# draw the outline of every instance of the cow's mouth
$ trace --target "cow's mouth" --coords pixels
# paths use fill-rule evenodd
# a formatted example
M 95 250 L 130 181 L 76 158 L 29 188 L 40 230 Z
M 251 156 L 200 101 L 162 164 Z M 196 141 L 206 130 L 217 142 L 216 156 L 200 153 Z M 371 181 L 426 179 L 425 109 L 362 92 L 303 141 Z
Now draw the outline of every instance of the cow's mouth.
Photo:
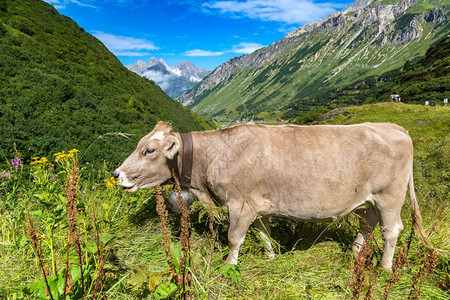
M 127 192 L 132 193 L 136 192 L 139 189 L 137 185 L 132 186 L 134 187 L 128 187 L 130 188 L 124 187 L 124 188 Z
M 124 172 L 120 170 L 117 170 L 113 172 L 113 177 L 117 180 L 118 184 L 122 186 L 126 191 L 131 193 L 136 192 L 139 188 L 136 183 L 130 182 Z

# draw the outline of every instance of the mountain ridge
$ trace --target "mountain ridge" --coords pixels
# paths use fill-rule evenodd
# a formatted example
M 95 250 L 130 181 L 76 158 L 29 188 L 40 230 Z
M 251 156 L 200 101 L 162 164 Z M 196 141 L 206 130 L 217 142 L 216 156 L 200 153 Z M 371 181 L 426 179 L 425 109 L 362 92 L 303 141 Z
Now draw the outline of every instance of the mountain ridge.
M 159 86 L 171 97 L 174 99 L 180 95 L 185 91 L 190 89 L 199 83 L 206 76 L 211 72 L 203 67 L 198 67 L 192 64 L 189 60 L 185 61 L 181 61 L 172 67 L 169 67 L 163 59 L 157 59 L 152 56 L 147 63 L 142 60 L 138 60 L 136 63 L 127 65 L 126 67 L 139 75 L 154 81 Z
M 399 67 L 406 61 L 423 55 L 431 44 L 448 33 L 448 17 L 449 7 L 444 0 L 432 5 L 428 0 L 375 1 L 357 1 L 341 12 L 335 12 L 326 18 L 304 25 L 273 44 L 247 55 L 235 58 L 218 67 L 196 87 L 180 96 L 178 100 L 184 105 L 205 116 L 219 120 L 230 120 L 254 118 L 263 118 L 273 112 L 279 111 L 279 116 L 290 107 L 290 103 L 304 99 L 305 111 L 309 110 L 309 106 L 314 105 L 314 96 L 336 87 L 347 84 L 364 77 L 382 73 Z

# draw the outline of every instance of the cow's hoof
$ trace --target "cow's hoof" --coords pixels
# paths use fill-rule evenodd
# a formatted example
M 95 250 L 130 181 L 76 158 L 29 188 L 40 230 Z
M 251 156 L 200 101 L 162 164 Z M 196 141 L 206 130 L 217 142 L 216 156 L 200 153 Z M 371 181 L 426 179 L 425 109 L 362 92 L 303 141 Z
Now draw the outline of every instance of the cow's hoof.
M 275 253 L 272 251 L 265 251 L 265 256 L 270 259 L 274 259 L 275 257 Z

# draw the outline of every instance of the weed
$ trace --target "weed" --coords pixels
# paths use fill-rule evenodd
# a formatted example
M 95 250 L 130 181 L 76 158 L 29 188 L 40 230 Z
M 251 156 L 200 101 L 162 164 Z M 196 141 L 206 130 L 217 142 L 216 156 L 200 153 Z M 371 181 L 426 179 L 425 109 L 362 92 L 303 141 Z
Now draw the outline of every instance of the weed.
M 184 200 L 182 196 L 181 191 L 180 183 L 177 177 L 175 175 L 175 187 L 177 191 L 177 197 L 178 205 L 181 209 L 181 231 L 180 236 L 181 244 L 183 255 L 181 259 L 180 270 L 180 278 L 177 278 L 177 284 L 182 286 L 182 293 L 181 295 L 184 300 L 186 297 L 186 290 L 189 286 L 190 277 L 185 273 L 186 264 L 189 260 L 190 255 L 189 242 L 189 228 L 190 220 L 189 213 L 188 209 L 184 203 Z M 190 267 L 193 268 L 193 264 L 189 263 Z
M 165 244 L 165 250 L 168 254 L 169 259 L 171 267 L 174 268 L 174 264 L 172 258 L 170 244 L 171 241 L 167 226 L 167 221 L 168 213 L 165 205 L 165 201 L 161 193 L 161 188 L 159 185 L 157 189 L 157 193 L 156 200 L 157 198 L 156 207 L 157 212 L 161 219 L 160 226 L 163 233 L 164 240 Z
M 352 297 L 355 299 L 359 299 L 359 298 L 365 289 L 367 285 L 367 274 L 374 271 L 373 256 L 373 252 L 370 246 L 370 239 L 369 241 L 366 239 L 363 244 L 362 248 L 357 255 L 354 263 L 352 269 L 353 276 L 350 281 L 352 289 Z M 366 299 L 370 299 L 372 291 L 369 284 L 369 288 L 366 295 Z
M 28 217 L 29 227 L 29 237 L 30 237 L 34 252 L 39 262 L 40 268 L 41 268 L 44 279 L 45 285 L 45 290 L 44 294 L 50 296 L 50 299 L 54 299 L 48 282 L 47 275 L 48 272 L 45 268 L 43 260 L 42 251 L 40 244 L 37 237 L 36 230 L 33 223 L 31 216 Z
M 83 266 L 83 257 L 81 251 L 80 241 L 79 236 L 76 229 L 77 213 L 76 198 L 78 186 L 78 173 L 79 169 L 78 164 L 78 159 L 75 158 L 75 160 L 67 177 L 66 183 L 66 187 L 65 191 L 67 202 L 68 226 L 69 228 L 67 246 L 66 266 L 66 270 L 63 299 L 66 299 L 67 284 L 69 268 L 70 237 L 71 237 L 75 247 L 75 252 L 77 253 L 79 260 L 79 265 L 81 277 L 81 295 L 83 296 L 85 289 L 84 285 Z
M 342 299 L 347 293 L 347 298 L 372 299 L 401 299 L 405 298 L 431 300 L 448 299 L 450 266 L 448 252 L 450 225 L 446 201 L 448 197 L 448 129 L 448 111 L 441 107 L 429 108 L 406 105 L 360 107 L 361 113 L 355 114 L 357 108 L 350 108 L 347 122 L 378 121 L 395 121 L 409 130 L 415 144 L 415 167 L 416 189 L 422 212 L 424 227 L 436 248 L 445 250 L 435 254 L 427 252 L 416 236 L 407 232 L 401 234 L 391 272 L 381 271 L 375 267 L 380 260 L 382 241 L 379 227 L 374 229 L 373 237 L 367 237 L 367 245 L 373 253 L 358 261 L 353 256 L 350 250 L 358 219 L 353 216 L 331 226 L 278 219 L 272 220 L 272 234 L 282 250 L 270 261 L 262 253 L 263 246 L 254 232 L 250 230 L 242 247 L 242 256 L 238 266 L 223 265 L 223 260 L 227 251 L 226 242 L 227 223 L 217 216 L 225 214 L 220 206 L 195 203 L 191 208 L 188 228 L 187 255 L 183 251 L 182 242 L 179 236 L 182 215 L 167 212 L 164 200 L 169 191 L 165 186 L 157 190 L 142 190 L 132 194 L 125 192 L 110 179 L 110 170 L 114 168 L 107 163 L 96 169 L 80 163 L 74 192 L 73 205 L 68 205 L 66 189 L 68 175 L 72 174 L 73 161 L 65 168 L 62 161 L 55 162 L 55 156 L 48 155 L 49 159 L 38 158 L 28 161 L 19 153 L 3 159 L 5 168 L 0 170 L 0 203 L 0 299 L 40 299 L 61 298 L 66 284 L 66 299 L 120 299 L 177 298 L 213 299 Z M 76 213 L 72 227 L 78 236 L 82 257 L 82 273 L 80 269 L 80 259 L 72 231 L 69 239 L 69 219 Z M 402 212 L 402 219 L 406 228 L 412 227 L 408 200 Z M 416 117 L 438 121 L 418 123 L 414 121 Z M 18 160 L 12 165 L 13 158 L 21 158 L 22 166 L 16 167 Z M 178 280 L 182 280 L 184 273 L 186 286 L 178 285 Z M 161 213 L 163 219 L 156 213 L 155 205 Z M 179 270 L 186 258 L 184 271 Z
M 436 267 L 437 263 L 437 252 L 435 249 L 431 249 L 426 253 L 424 258 L 423 261 L 423 265 L 419 267 L 419 269 L 416 273 L 413 278 L 413 282 L 412 284 L 411 291 L 409 294 L 408 299 L 420 299 L 419 297 L 421 290 L 421 286 L 419 285 L 420 279 L 426 275 L 426 274 L 434 271 Z
M 156 196 L 156 210 L 160 218 L 160 227 L 163 235 L 164 247 L 167 257 L 168 266 L 164 272 L 151 272 L 144 269 L 138 269 L 136 273 L 128 280 L 129 284 L 137 287 L 141 285 L 146 281 L 148 282 L 148 290 L 153 292 L 154 297 L 158 299 L 164 299 L 176 296 L 185 300 L 189 294 L 189 289 L 191 278 L 191 272 L 193 272 L 193 264 L 190 259 L 189 230 L 190 219 L 188 210 L 181 196 L 177 197 L 178 204 L 181 209 L 181 222 L 180 243 L 172 241 L 168 228 L 168 212 L 166 208 L 164 197 L 162 195 L 162 189 L 158 185 Z M 175 188 L 180 192 L 181 190 L 178 179 L 176 179 Z
M 391 289 L 399 280 L 400 273 L 400 269 L 406 264 L 407 264 L 409 268 L 409 264 L 407 256 L 409 248 L 409 242 L 408 245 L 404 245 L 403 247 L 399 249 L 396 259 L 392 265 L 391 276 L 390 280 L 386 285 L 384 293 L 384 297 L 383 299 L 387 300 Z M 412 233 L 411 236 L 412 238 Z
M 98 267 L 97 279 L 96 279 L 92 293 L 94 297 L 101 298 L 102 294 L 102 290 L 104 285 L 104 281 L 103 279 L 105 275 L 105 268 L 104 270 L 105 260 L 103 254 L 103 248 L 102 244 L 100 240 L 100 236 L 99 229 L 97 223 L 97 217 L 94 209 L 93 214 L 93 220 L 95 231 L 95 243 L 97 247 L 97 251 Z

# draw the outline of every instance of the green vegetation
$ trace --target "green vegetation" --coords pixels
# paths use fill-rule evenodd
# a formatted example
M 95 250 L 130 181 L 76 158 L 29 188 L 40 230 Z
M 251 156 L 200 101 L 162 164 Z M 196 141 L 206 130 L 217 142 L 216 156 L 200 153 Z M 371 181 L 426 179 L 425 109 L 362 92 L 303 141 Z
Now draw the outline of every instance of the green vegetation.
M 144 190 L 130 194 L 119 188 L 108 174 L 134 148 L 138 138 L 149 131 L 158 119 L 170 120 L 177 131 L 201 130 L 213 125 L 185 109 L 169 98 L 151 82 L 126 70 L 104 46 L 69 19 L 60 15 L 43 1 L 7 0 L 0 2 L 0 218 L 0 299 L 105 299 L 161 299 L 187 296 L 193 299 L 339 299 L 347 298 L 398 299 L 448 299 L 450 292 L 449 272 L 450 216 L 447 206 L 450 196 L 449 147 L 450 107 L 406 104 L 382 104 L 334 109 L 328 112 L 320 107 L 333 108 L 333 102 L 325 102 L 314 110 L 306 103 L 303 109 L 311 112 L 295 120 L 300 123 L 350 124 L 369 121 L 398 123 L 409 131 L 415 145 L 414 168 L 415 183 L 425 229 L 434 245 L 443 251 L 436 254 L 425 249 L 416 236 L 410 234 L 411 224 L 409 201 L 405 203 L 402 213 L 405 229 L 399 238 L 396 270 L 391 273 L 375 268 L 382 254 L 377 246 L 382 244 L 379 227 L 375 232 L 365 261 L 355 260 L 350 249 L 359 219 L 353 215 L 329 224 L 315 224 L 276 219 L 272 220 L 272 235 L 277 254 L 272 261 L 263 255 L 263 244 L 254 231 L 250 231 L 242 247 L 240 261 L 237 267 L 224 265 L 223 260 L 228 251 L 226 237 L 226 213 L 218 208 L 206 208 L 196 202 L 188 217 L 166 212 L 163 197 L 167 197 L 172 187 L 163 187 L 159 190 Z M 430 49 L 424 60 L 408 63 L 398 72 L 384 74 L 382 81 L 372 76 L 363 83 L 377 91 L 370 100 L 384 99 L 398 88 L 413 89 L 415 85 L 431 100 L 441 97 L 436 90 L 425 90 L 447 83 L 448 58 L 445 40 Z M 258 108 L 260 98 L 254 98 L 243 109 L 259 118 L 279 118 L 281 113 L 276 105 L 268 112 Z M 354 95 L 365 92 L 362 87 L 350 96 L 343 91 L 341 97 L 350 104 L 358 103 Z M 279 97 L 277 89 L 268 89 L 261 97 Z M 304 49 L 318 48 L 322 45 L 318 39 Z M 262 77 L 275 78 L 277 72 L 265 72 Z M 400 95 L 419 95 L 402 90 Z M 249 76 L 239 77 L 244 85 Z M 404 101 L 423 101 L 412 97 Z M 422 86 L 421 79 L 431 83 Z M 278 77 L 280 83 L 285 84 L 284 78 Z M 320 104 L 316 98 L 307 100 Z M 243 86 L 232 91 L 237 94 Z
M 154 83 L 127 70 L 114 55 L 110 53 L 102 43 L 86 32 L 70 19 L 61 15 L 50 5 L 40 0 L 1 0 L 0 12 L 0 129 L 0 157 L 11 157 L 16 150 L 24 154 L 22 158 L 29 162 L 31 157 L 53 153 L 65 148 L 74 147 L 84 150 L 90 148 L 81 159 L 85 162 L 102 164 L 104 160 L 118 163 L 133 149 L 138 139 L 151 130 L 158 120 L 164 120 L 172 122 L 175 129 L 182 131 L 202 130 L 215 125 L 194 114 L 171 99 Z M 130 134 L 130 139 L 124 139 L 122 134 L 117 133 Z
M 72 151 L 35 158 L 32 164 L 21 163 L 21 152 L 7 158 L 8 174 L 2 174 L 0 180 L 0 299 L 45 299 L 45 282 L 40 262 L 36 255 L 38 249 L 53 297 L 61 299 L 64 293 L 65 269 L 70 273 L 66 292 L 70 299 L 81 299 L 81 294 L 94 300 L 105 296 L 109 299 L 163 299 L 171 295 L 176 298 L 186 293 L 192 299 L 344 299 L 384 299 L 387 293 L 391 299 L 435 299 L 448 299 L 450 291 L 449 275 L 450 215 L 447 206 L 450 196 L 449 148 L 450 108 L 403 104 L 377 104 L 333 110 L 320 117 L 322 123 L 335 124 L 349 124 L 370 121 L 399 123 L 410 132 L 415 148 L 415 185 L 422 213 L 425 232 L 429 232 L 432 243 L 442 251 L 436 255 L 429 252 L 415 235 L 411 235 L 411 218 L 408 198 L 401 213 L 405 229 L 400 236 L 396 253 L 397 268 L 392 273 L 376 268 L 382 252 L 377 247 L 382 245 L 379 227 L 375 230 L 368 258 L 364 261 L 354 259 L 351 249 L 358 222 L 354 215 L 330 224 L 316 224 L 277 219 L 272 220 L 272 236 L 278 253 L 272 261 L 263 255 L 263 244 L 254 231 L 250 231 L 242 247 L 239 265 L 233 268 L 222 263 L 227 252 L 225 212 L 217 208 L 210 210 L 196 203 L 190 214 L 190 237 L 187 252 L 182 251 L 186 241 L 186 227 L 178 214 L 167 214 L 158 192 L 154 190 L 143 190 L 133 194 L 126 193 L 109 178 L 111 166 L 105 165 L 94 172 L 86 172 L 82 163 L 77 169 L 77 157 L 84 154 Z M 164 187 L 160 193 L 166 198 L 170 187 Z M 77 208 L 77 213 L 73 219 L 73 207 Z M 67 244 L 69 231 L 71 235 L 69 248 Z M 73 237 L 77 234 L 79 247 Z M 183 292 L 183 273 L 186 288 Z M 406 255 L 406 249 L 411 240 L 411 245 Z
M 304 98 L 296 102 L 291 107 L 288 111 L 283 114 L 283 118 L 291 118 L 300 115 L 306 111 L 320 107 L 330 109 L 338 107 L 344 107 L 352 105 L 390 101 L 390 96 L 394 94 L 400 96 L 403 103 L 410 103 L 423 104 L 428 101 L 437 105 L 443 105 L 443 98 L 448 98 L 448 89 L 450 85 L 450 38 L 446 37 L 432 45 L 423 57 L 413 62 L 407 61 L 402 67 L 377 76 L 368 77 L 341 88 L 331 90 L 315 97 L 313 102 L 308 105 L 309 98 Z
M 295 124 L 303 125 L 310 124 L 316 120 L 316 119 L 324 114 L 329 111 L 328 109 L 319 107 L 313 109 L 307 113 L 303 115 L 296 118 L 293 122 Z
M 381 74 L 394 76 L 407 61 L 412 64 L 425 55 L 431 45 L 448 36 L 449 28 L 449 8 L 445 6 L 448 1 L 432 1 L 424 0 L 416 3 L 390 23 L 383 23 L 378 20 L 369 21 L 374 16 L 365 10 L 357 17 L 350 13 L 345 19 L 332 20 L 335 24 L 330 29 L 316 28 L 302 36 L 282 40 L 260 51 L 248 55 L 238 70 L 230 80 L 221 83 L 197 98 L 188 106 L 196 112 L 222 122 L 249 120 L 265 112 L 284 111 L 283 119 L 292 119 L 305 113 L 316 107 L 332 108 L 342 106 L 386 101 L 390 98 L 381 99 L 381 95 L 374 93 L 358 94 L 361 89 L 374 87 L 383 78 Z M 423 85 L 416 84 L 412 87 L 407 86 L 411 81 L 404 78 L 395 83 L 393 93 L 406 97 L 406 101 L 416 103 L 415 97 L 432 95 L 433 99 L 441 96 L 443 88 L 448 89 L 448 74 L 441 74 L 438 79 L 438 73 L 448 71 L 448 66 L 430 66 L 437 73 L 422 79 Z M 376 1 L 370 5 L 395 4 L 400 1 Z M 342 90 L 352 90 L 346 97 L 339 97 Z M 435 12 L 434 18 L 427 17 L 432 8 Z M 265 58 L 268 60 L 263 65 L 258 62 Z M 448 63 L 448 59 L 443 59 L 441 63 Z M 449 46 L 447 41 L 442 50 Z M 423 72 L 430 72 L 426 67 Z M 426 95 L 421 95 L 425 88 Z M 250 67 L 254 64 L 259 67 Z M 432 86 L 427 86 L 428 81 Z

